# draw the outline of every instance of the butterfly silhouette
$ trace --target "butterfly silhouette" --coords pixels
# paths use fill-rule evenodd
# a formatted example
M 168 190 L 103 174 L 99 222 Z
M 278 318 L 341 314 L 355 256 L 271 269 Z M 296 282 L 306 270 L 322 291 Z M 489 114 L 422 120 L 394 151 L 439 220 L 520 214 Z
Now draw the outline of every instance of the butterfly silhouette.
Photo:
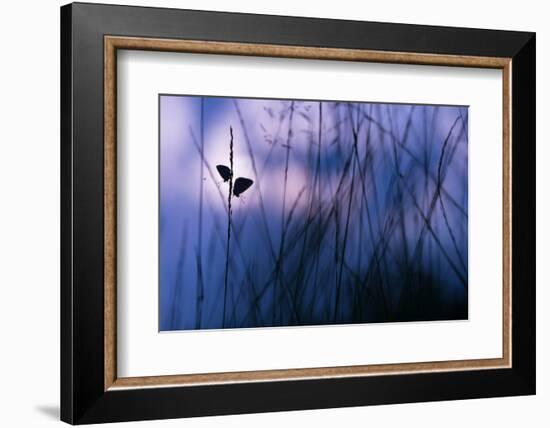
M 237 197 L 248 189 L 253 184 L 253 180 L 246 178 L 242 177 L 238 177 L 234 182 L 233 191 L 234 196 Z M 225 182 L 229 181 L 232 176 L 232 172 L 230 168 L 224 165 L 217 165 L 216 168 L 223 180 Z

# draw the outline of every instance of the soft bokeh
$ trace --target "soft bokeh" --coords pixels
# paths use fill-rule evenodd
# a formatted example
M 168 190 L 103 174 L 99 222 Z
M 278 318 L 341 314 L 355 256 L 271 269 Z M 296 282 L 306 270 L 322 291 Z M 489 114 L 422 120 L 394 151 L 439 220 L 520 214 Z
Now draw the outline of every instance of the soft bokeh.
M 162 95 L 160 105 L 160 330 L 173 330 L 458 319 L 467 318 L 468 258 L 468 107 L 223 98 Z M 228 211 L 229 184 L 217 173 L 216 164 L 229 166 L 230 128 L 233 132 L 234 179 L 245 176 L 255 183 L 239 197 L 231 197 L 231 216 Z

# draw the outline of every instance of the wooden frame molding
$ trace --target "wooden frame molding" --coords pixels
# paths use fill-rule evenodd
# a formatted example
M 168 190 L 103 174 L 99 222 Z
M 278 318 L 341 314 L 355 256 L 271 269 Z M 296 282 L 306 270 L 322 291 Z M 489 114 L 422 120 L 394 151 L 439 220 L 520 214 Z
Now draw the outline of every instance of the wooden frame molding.
M 104 390 L 151 387 L 180 386 L 321 378 L 356 377 L 362 376 L 486 369 L 509 368 L 512 362 L 512 244 L 511 240 L 512 216 L 512 167 L 511 163 L 512 137 L 511 121 L 512 109 L 512 62 L 510 58 L 429 54 L 276 45 L 146 38 L 104 36 Z M 116 138 L 117 120 L 116 116 L 117 54 L 118 49 L 274 57 L 431 65 L 501 69 L 503 85 L 503 245 L 503 322 L 502 327 L 503 341 L 502 358 L 396 364 L 367 365 L 335 367 L 255 371 L 124 378 L 117 378 L 116 355 L 117 332 L 116 311 L 116 212 Z

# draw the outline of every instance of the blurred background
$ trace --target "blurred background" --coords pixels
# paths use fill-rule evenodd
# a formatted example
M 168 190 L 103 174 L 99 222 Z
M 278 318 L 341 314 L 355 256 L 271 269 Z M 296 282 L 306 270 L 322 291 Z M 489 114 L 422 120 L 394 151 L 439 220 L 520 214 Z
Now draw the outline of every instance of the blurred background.
M 160 95 L 160 312 L 161 330 L 256 327 L 371 322 L 419 321 L 467 318 L 468 255 L 468 107 L 288 100 Z M 230 166 L 230 150 L 233 154 L 233 180 L 246 176 L 255 183 L 239 197 L 231 196 L 231 215 L 228 208 L 229 186 L 215 166 Z

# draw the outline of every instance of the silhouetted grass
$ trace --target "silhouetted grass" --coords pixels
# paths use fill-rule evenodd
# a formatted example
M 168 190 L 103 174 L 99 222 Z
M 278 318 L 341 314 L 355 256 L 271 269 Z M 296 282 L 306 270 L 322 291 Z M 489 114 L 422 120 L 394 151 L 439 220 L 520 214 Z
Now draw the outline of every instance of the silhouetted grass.
M 200 100 L 200 139 L 190 130 L 190 137 L 201 164 L 198 194 L 197 235 L 194 263 L 185 264 L 186 238 L 182 236 L 170 325 L 173 330 L 189 324 L 178 319 L 190 303 L 183 300 L 185 270 L 194 265 L 195 292 L 185 296 L 195 296 L 192 328 L 224 328 L 448 319 L 466 318 L 468 277 L 467 260 L 467 148 L 467 120 L 465 109 L 447 107 L 326 102 L 306 103 L 292 100 L 266 103 L 262 113 L 252 119 L 248 110 L 241 108 L 242 100 L 233 99 L 229 101 L 239 126 L 237 133 L 229 125 L 229 166 L 231 170 L 227 194 L 205 151 L 205 100 Z M 234 175 L 234 145 L 243 149 L 247 156 L 238 158 L 236 163 L 249 162 L 255 184 L 247 192 L 248 203 L 233 199 Z M 295 167 L 303 171 L 303 179 L 296 180 Z M 270 185 L 279 189 L 276 202 Z
M 229 158 L 230 170 L 228 194 L 227 203 L 228 208 L 227 211 L 228 215 L 227 234 L 226 259 L 225 267 L 224 290 L 223 312 L 222 323 L 222 327 L 225 327 L 226 317 L 227 294 L 228 286 L 229 267 L 230 249 L 231 228 L 232 220 L 232 209 L 231 204 L 233 189 L 233 170 L 234 172 L 233 163 L 233 131 L 230 126 Z

